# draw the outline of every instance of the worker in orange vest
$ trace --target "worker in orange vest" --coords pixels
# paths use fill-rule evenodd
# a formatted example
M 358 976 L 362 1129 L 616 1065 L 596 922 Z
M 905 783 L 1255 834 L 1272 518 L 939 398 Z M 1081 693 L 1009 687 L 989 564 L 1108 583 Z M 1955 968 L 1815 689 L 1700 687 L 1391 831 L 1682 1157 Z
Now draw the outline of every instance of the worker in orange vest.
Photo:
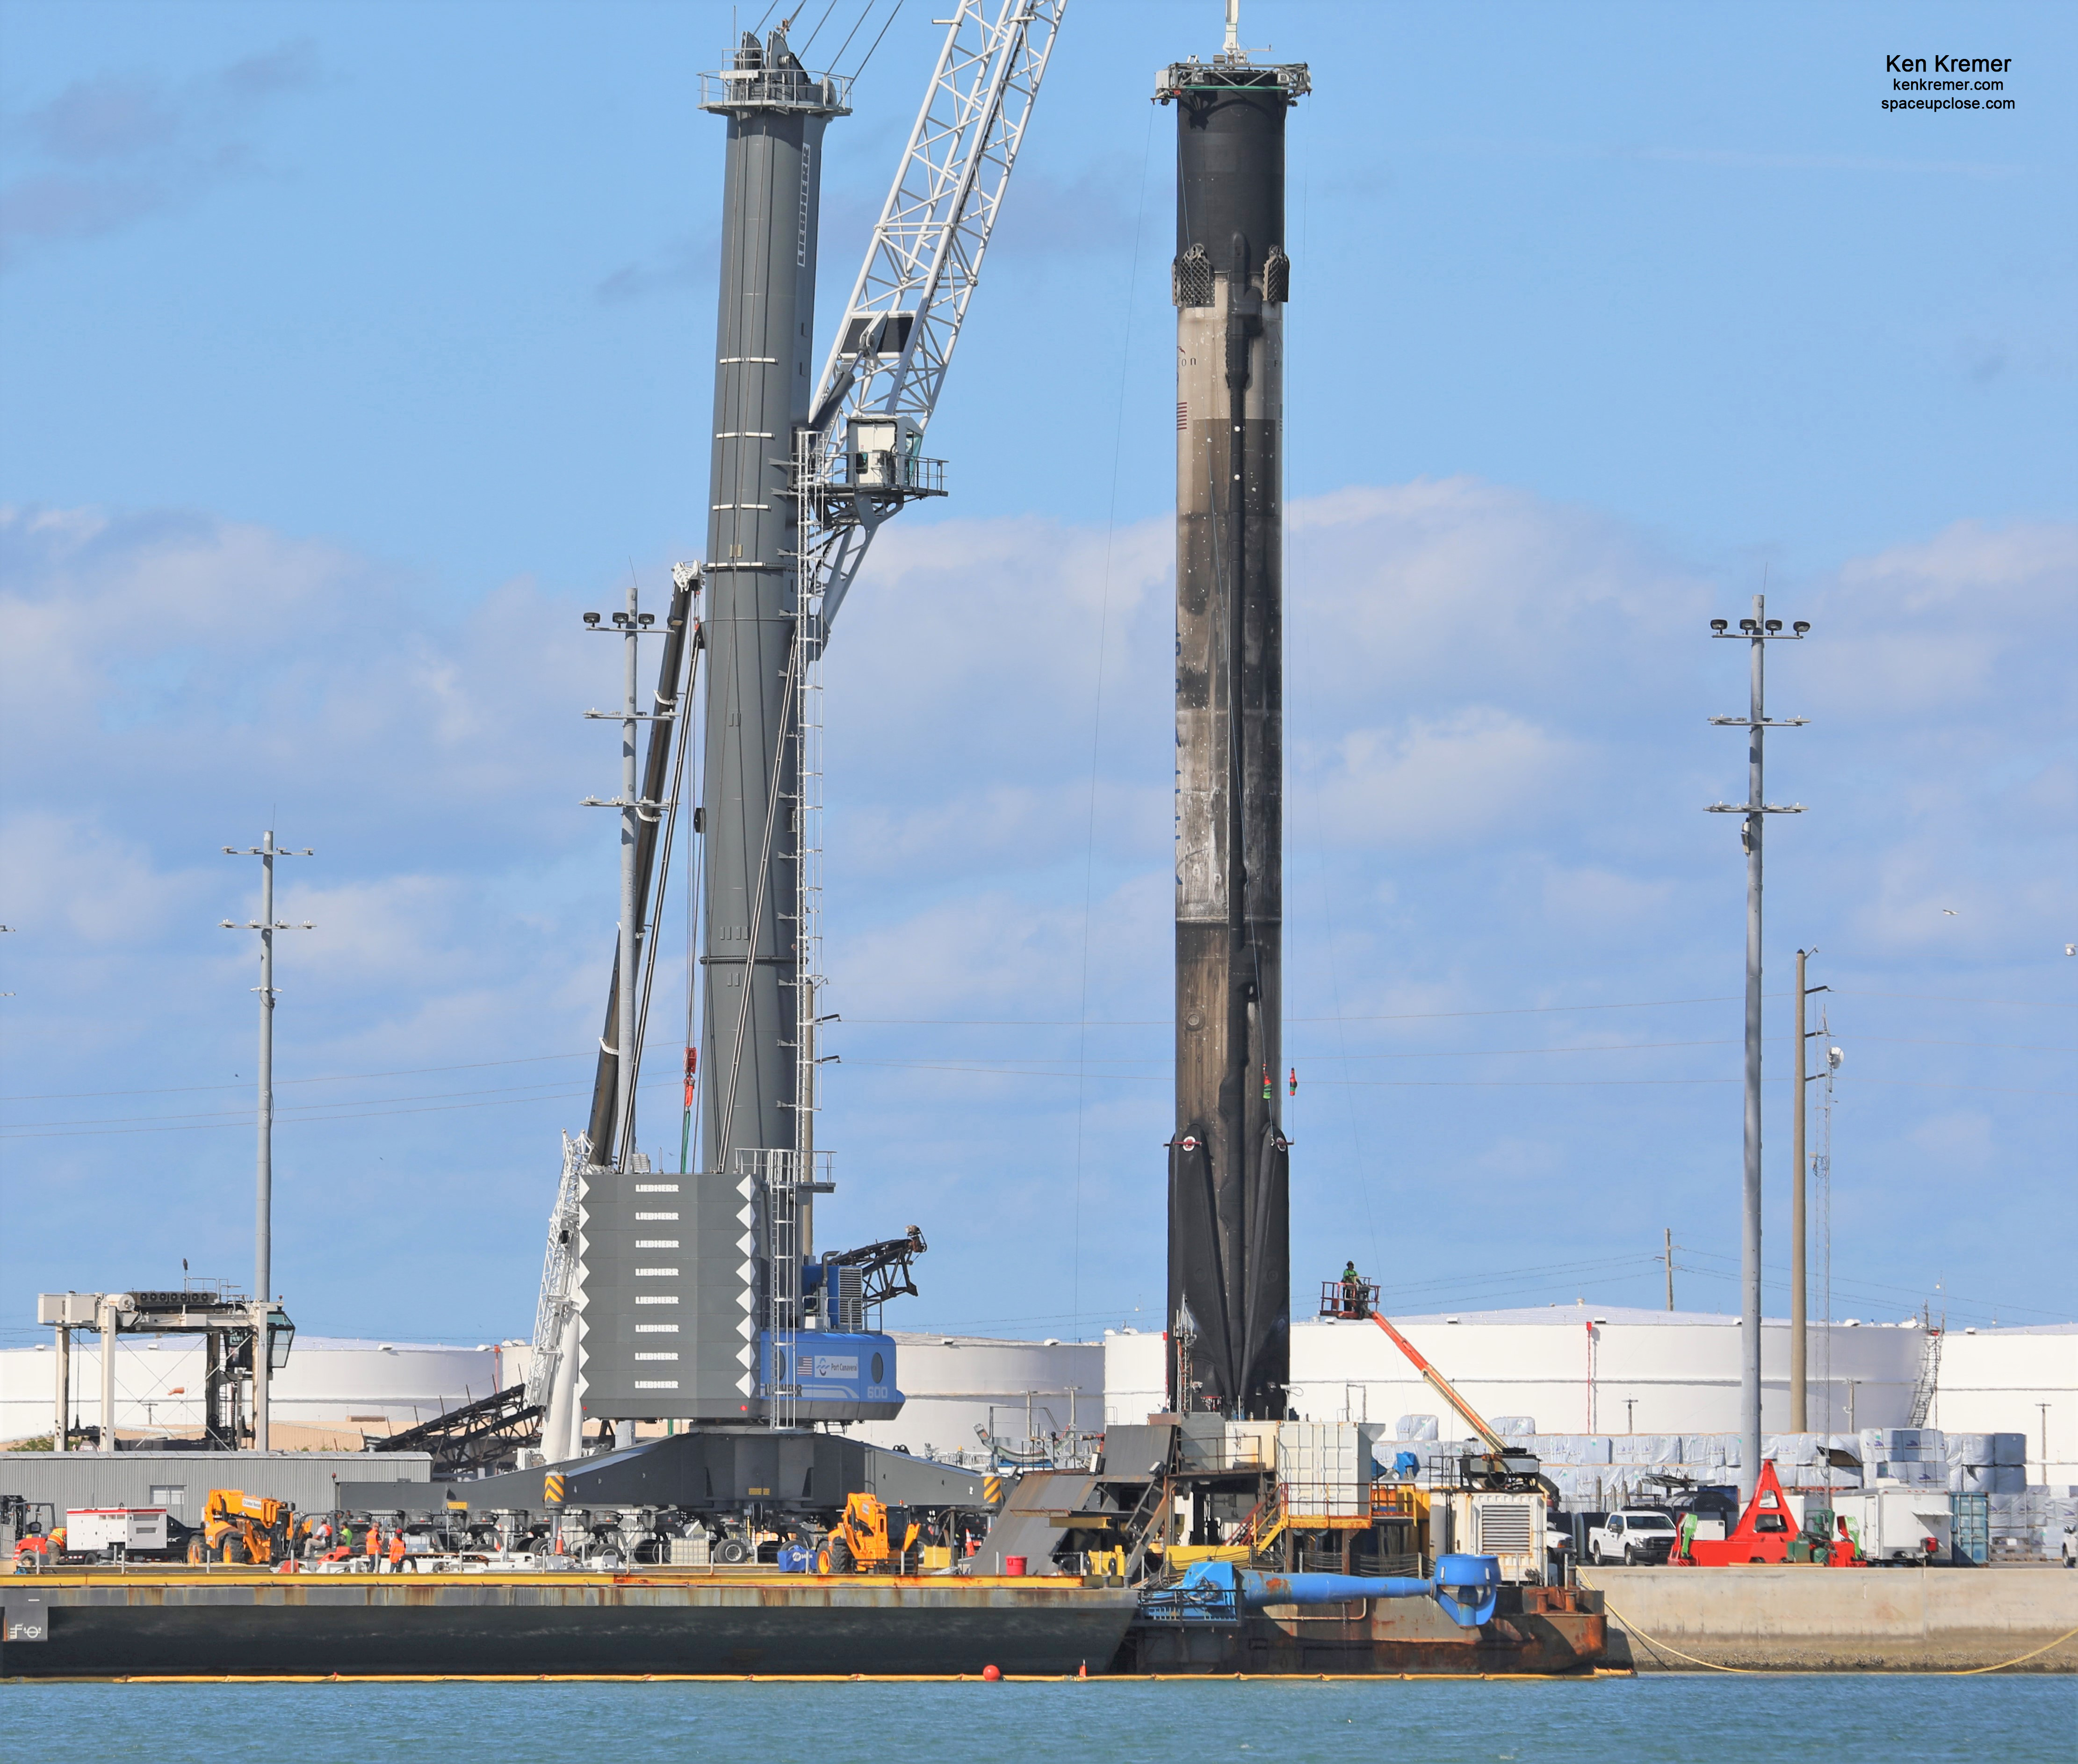
M 379 1527 L 371 1522 L 367 1530 L 365 1544 L 368 1566 L 367 1572 L 378 1572 L 382 1547 Z
M 388 1558 L 390 1572 L 401 1572 L 406 1553 L 406 1543 L 403 1532 L 401 1528 L 393 1533 L 389 1545 Z

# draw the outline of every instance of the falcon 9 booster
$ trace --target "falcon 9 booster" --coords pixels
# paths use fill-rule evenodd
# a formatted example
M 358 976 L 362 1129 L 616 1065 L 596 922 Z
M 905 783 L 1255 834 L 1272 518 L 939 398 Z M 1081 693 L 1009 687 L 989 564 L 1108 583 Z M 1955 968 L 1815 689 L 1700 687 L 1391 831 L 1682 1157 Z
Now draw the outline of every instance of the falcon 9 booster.
M 1171 288 L 1177 310 L 1175 1125 L 1169 1149 L 1168 1394 L 1170 1407 L 1257 1419 L 1285 1416 L 1289 1351 L 1288 1148 L 1279 1114 L 1283 819 L 1281 537 L 1283 316 L 1290 287 L 1283 193 L 1285 112 L 1310 89 L 1304 65 L 1253 65 L 1231 39 L 1224 54 L 1172 65 L 1158 76 L 1157 102 L 1177 106 L 1177 245 Z

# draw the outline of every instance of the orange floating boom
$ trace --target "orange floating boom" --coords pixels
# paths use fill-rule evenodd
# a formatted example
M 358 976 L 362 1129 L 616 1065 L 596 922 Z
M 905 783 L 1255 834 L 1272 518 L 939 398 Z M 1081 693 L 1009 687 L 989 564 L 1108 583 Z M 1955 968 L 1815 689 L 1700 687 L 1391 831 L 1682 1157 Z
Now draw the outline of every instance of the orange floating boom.
M 1497 1433 L 1454 1387 L 1385 1317 L 1375 1310 L 1371 1315 L 1371 1320 L 1383 1330 L 1428 1382 L 1475 1432 L 1494 1455 L 1504 1454 L 1507 1449 Z

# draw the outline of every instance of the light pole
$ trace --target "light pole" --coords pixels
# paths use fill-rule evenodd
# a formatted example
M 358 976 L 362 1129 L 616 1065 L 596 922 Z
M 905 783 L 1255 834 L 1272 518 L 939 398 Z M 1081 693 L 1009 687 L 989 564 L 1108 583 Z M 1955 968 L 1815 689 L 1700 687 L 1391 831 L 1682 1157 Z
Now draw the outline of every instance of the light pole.
M 258 931 L 261 941 L 260 1022 L 259 1029 L 255 1267 L 252 1304 L 253 1450 L 269 1450 L 269 1386 L 271 1377 L 271 1137 L 273 1114 L 273 934 L 278 930 L 315 928 L 307 922 L 294 925 L 274 918 L 274 862 L 279 857 L 315 855 L 308 847 L 298 852 L 277 846 L 273 830 L 267 830 L 260 846 L 244 850 L 223 847 L 225 855 L 259 856 L 262 863 L 262 897 L 260 917 L 241 927 Z M 222 928 L 241 928 L 230 920 L 223 920 Z
M 677 707 L 661 707 L 653 716 L 641 713 L 639 697 L 639 641 L 643 635 L 654 634 L 655 614 L 640 612 L 637 585 L 631 579 L 625 610 L 611 613 L 610 628 L 596 612 L 582 615 L 587 630 L 618 635 L 624 638 L 624 708 L 619 715 L 589 709 L 587 720 L 617 721 L 622 724 L 621 792 L 613 799 L 585 796 L 582 805 L 615 807 L 620 810 L 620 922 L 615 988 L 615 1168 L 628 1169 L 633 1152 L 638 1005 L 636 995 L 641 905 L 637 847 L 642 820 L 655 820 L 664 804 L 644 800 L 637 773 L 637 734 L 640 723 L 673 720 Z
M 615 1168 L 624 1173 L 636 1166 L 634 1143 L 639 1037 L 636 989 L 642 892 L 637 850 L 644 818 L 656 821 L 663 805 L 644 800 L 637 775 L 638 725 L 645 721 L 667 721 L 677 716 L 677 709 L 661 706 L 650 717 L 641 713 L 639 697 L 639 642 L 655 624 L 655 614 L 640 612 L 638 586 L 631 578 L 625 609 L 611 614 L 611 630 L 624 638 L 624 705 L 619 718 L 595 710 L 586 713 L 590 720 L 619 721 L 622 726 L 620 793 L 613 800 L 586 796 L 583 806 L 614 806 L 620 809 L 620 919 L 615 993 Z M 622 1419 L 615 1425 L 615 1444 L 623 1448 L 636 1443 L 636 1422 Z M 582 618 L 588 630 L 606 630 L 599 612 L 586 612 Z
M 1771 724 L 1764 709 L 1764 656 L 1767 641 L 1803 637 L 1811 627 L 1800 620 L 1785 633 L 1782 621 L 1765 618 L 1765 596 L 1756 595 L 1752 617 L 1741 619 L 1736 637 L 1723 617 L 1710 621 L 1713 637 L 1747 641 L 1750 645 L 1750 708 L 1748 716 L 1712 717 L 1713 725 L 1744 727 L 1749 733 L 1749 795 L 1745 804 L 1713 803 L 1707 812 L 1739 814 L 1747 873 L 1745 1017 L 1743 1199 L 1742 1244 L 1742 1327 L 1741 1491 L 1750 1499 L 1759 1477 L 1761 1447 L 1761 1244 L 1762 1177 L 1761 1159 L 1763 829 L 1767 814 L 1802 812 L 1802 805 L 1775 805 L 1764 800 L 1763 734 L 1768 726 L 1801 726 L 1808 719 L 1792 718 Z

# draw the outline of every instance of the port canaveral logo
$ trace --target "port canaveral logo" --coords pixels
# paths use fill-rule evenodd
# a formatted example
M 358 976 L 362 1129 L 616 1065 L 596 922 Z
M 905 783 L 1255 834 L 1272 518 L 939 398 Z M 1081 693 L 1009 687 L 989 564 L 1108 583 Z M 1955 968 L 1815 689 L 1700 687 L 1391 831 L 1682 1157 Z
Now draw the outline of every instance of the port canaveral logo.
M 799 1356 L 803 1376 L 820 1379 L 855 1381 L 859 1377 L 858 1360 L 855 1355 L 804 1354 Z

